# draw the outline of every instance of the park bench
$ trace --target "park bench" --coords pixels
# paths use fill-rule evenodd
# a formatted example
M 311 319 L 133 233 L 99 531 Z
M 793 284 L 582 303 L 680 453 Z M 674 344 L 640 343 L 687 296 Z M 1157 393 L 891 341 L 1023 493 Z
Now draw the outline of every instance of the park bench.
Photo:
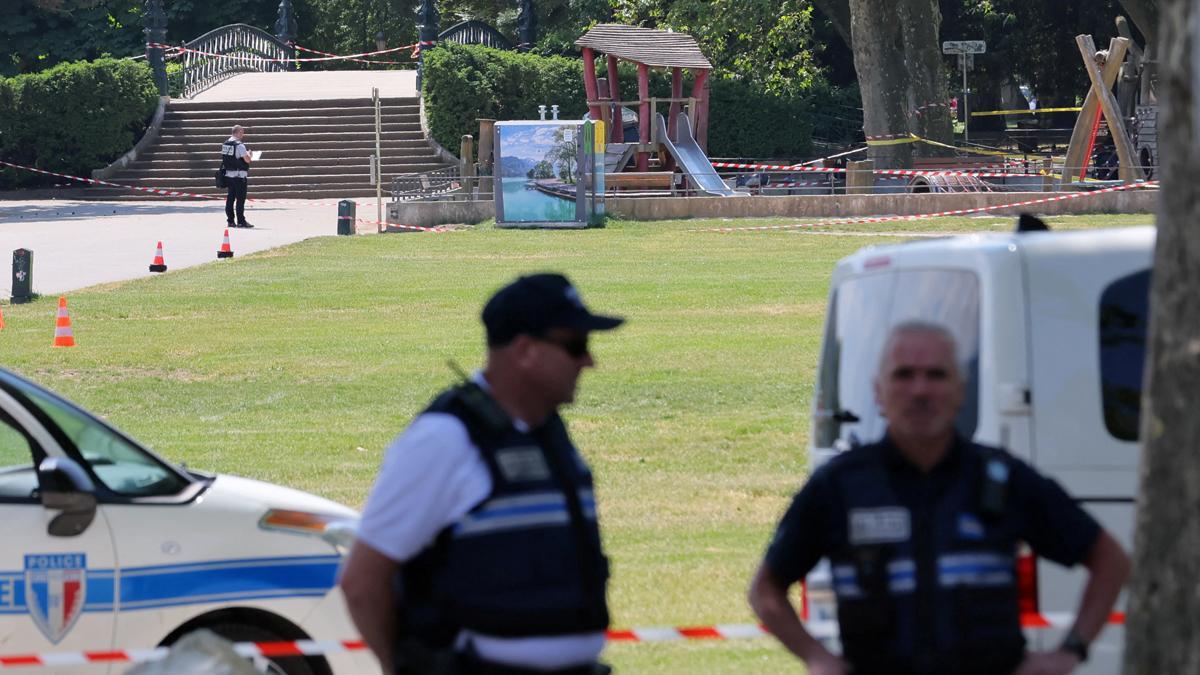
M 623 172 L 606 174 L 604 179 L 606 191 L 611 190 L 631 190 L 646 191 L 653 190 L 674 191 L 678 175 L 673 172 L 665 171 L 655 172 Z

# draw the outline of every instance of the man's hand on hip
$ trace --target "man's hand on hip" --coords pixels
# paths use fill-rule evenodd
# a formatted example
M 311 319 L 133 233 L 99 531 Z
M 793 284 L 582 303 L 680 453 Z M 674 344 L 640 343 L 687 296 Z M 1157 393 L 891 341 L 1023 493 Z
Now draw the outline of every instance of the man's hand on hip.
M 837 656 L 827 651 L 817 657 L 811 659 L 805 664 L 809 675 L 846 675 L 850 672 L 848 666 L 844 660 Z
M 1080 663 L 1079 656 L 1065 651 L 1059 650 L 1058 651 L 1033 653 L 1028 654 L 1014 675 L 1066 675 L 1074 671 Z

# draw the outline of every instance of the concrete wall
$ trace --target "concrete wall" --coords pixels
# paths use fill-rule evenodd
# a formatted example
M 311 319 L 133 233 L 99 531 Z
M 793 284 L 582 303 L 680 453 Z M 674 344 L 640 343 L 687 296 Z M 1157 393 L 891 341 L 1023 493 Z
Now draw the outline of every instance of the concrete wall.
M 159 136 L 167 105 L 171 100 L 169 96 L 160 96 L 155 113 L 146 131 L 136 144 L 120 158 L 104 168 L 93 170 L 91 177 L 95 180 L 109 180 L 118 171 L 126 168 L 135 162 L 139 154 L 155 143 Z M 214 171 L 218 164 L 215 160 L 211 165 Z
M 779 217 L 784 218 L 839 218 L 896 215 L 914 215 L 980 207 L 1053 197 L 1052 193 L 949 193 L 862 195 L 760 196 L 740 198 L 714 197 L 627 199 L 611 198 L 606 201 L 608 214 L 624 219 L 649 220 L 695 218 Z M 1158 195 L 1154 190 L 1129 190 L 986 212 L 995 215 L 1015 215 L 1021 212 L 1049 215 L 1152 212 L 1156 210 Z
M 610 216 L 633 220 L 653 220 L 699 218 L 771 217 L 795 219 L 802 218 L 839 218 L 925 214 L 1041 199 L 1057 195 L 1047 193 L 949 193 L 862 195 L 842 195 L 660 198 L 609 198 L 605 203 Z M 1025 212 L 1048 215 L 1155 212 L 1159 193 L 1153 190 L 1128 190 L 984 212 L 993 215 L 1010 216 Z M 403 202 L 388 204 L 388 222 L 426 226 L 478 222 L 494 217 L 493 201 L 448 201 L 444 202 Z
M 428 227 L 451 224 L 473 224 L 495 217 L 494 201 L 482 201 L 393 202 L 388 203 L 386 207 L 386 218 L 389 223 L 413 225 Z

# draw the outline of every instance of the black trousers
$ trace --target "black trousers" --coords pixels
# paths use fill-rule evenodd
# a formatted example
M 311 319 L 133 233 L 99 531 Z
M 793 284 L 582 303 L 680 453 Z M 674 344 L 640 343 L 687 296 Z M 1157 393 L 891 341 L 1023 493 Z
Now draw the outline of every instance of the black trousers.
M 228 223 L 246 223 L 244 209 L 248 188 L 248 179 L 240 177 L 227 177 L 227 194 L 225 208 Z M 235 219 L 235 201 L 236 203 L 236 222 Z

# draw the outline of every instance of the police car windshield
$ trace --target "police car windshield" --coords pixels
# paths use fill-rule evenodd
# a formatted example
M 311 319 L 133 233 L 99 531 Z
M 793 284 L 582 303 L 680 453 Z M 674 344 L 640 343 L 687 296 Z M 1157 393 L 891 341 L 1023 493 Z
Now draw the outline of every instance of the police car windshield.
M 87 464 L 95 478 L 114 493 L 128 497 L 162 497 L 176 495 L 193 483 L 187 476 L 138 445 L 90 414 L 65 400 L 20 378 L 0 373 L 5 383 L 17 389 L 56 425 L 62 433 L 78 451 L 80 458 Z

